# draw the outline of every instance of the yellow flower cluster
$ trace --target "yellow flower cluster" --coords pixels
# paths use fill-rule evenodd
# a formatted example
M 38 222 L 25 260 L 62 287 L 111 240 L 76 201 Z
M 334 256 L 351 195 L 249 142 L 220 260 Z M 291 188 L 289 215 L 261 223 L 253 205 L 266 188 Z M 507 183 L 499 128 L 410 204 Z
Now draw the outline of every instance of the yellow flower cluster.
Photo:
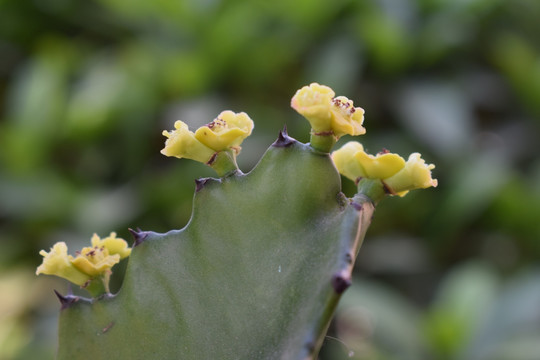
M 344 96 L 335 97 L 334 91 L 328 87 L 317 83 L 313 83 L 308 86 L 305 86 L 296 92 L 291 101 L 291 107 L 303 116 L 310 122 L 313 133 L 318 134 L 332 134 L 338 138 L 346 134 L 355 136 L 364 134 L 367 130 L 362 126 L 364 118 L 364 110 L 359 107 L 354 107 L 353 102 Z
M 245 112 L 235 113 L 231 111 L 223 111 L 210 123 L 197 129 L 195 133 L 189 130 L 187 124 L 181 121 L 175 121 L 175 130 L 171 131 L 163 131 L 163 135 L 167 137 L 165 146 L 161 151 L 162 154 L 179 158 L 186 158 L 198 161 L 206 164 L 213 156 L 217 152 L 229 149 L 233 149 L 237 155 L 240 151 L 240 145 L 244 139 L 250 135 L 255 124 Z
M 340 149 L 332 153 L 332 158 L 339 172 L 346 177 L 354 181 L 364 178 L 381 180 L 389 192 L 394 195 L 404 196 L 410 190 L 437 186 L 437 180 L 431 178 L 431 171 L 436 166 L 432 164 L 426 164 L 419 153 L 412 153 L 406 161 L 399 155 L 384 151 L 374 156 L 366 153 L 362 145 L 357 142 L 349 142 Z
M 98 235 L 94 234 L 91 240 L 92 246 L 83 248 L 75 257 L 67 254 L 68 248 L 64 242 L 59 242 L 53 245 L 49 253 L 42 249 L 39 254 L 44 257 L 43 262 L 36 270 L 36 275 L 42 274 L 55 275 L 64 278 L 77 285 L 84 287 L 93 279 L 111 273 L 110 269 L 122 259 L 130 256 L 131 250 L 125 240 L 116 237 L 116 233 L 112 232 L 107 238 L 101 239 Z

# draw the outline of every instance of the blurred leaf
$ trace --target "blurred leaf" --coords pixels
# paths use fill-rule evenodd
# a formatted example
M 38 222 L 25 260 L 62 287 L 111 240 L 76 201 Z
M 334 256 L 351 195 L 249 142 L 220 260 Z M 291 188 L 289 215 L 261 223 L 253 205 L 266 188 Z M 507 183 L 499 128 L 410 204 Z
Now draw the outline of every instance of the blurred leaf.
M 495 297 L 498 284 L 497 278 L 492 269 L 482 263 L 467 263 L 449 273 L 440 285 L 435 299 L 425 319 L 426 338 L 430 341 L 437 358 L 454 358 L 468 343 L 471 336 L 485 318 L 488 307 Z
M 509 176 L 507 160 L 500 151 L 490 151 L 485 153 L 473 153 L 462 162 L 454 167 L 452 177 L 447 179 L 447 184 L 441 183 L 442 187 L 446 190 L 437 208 L 429 231 L 437 240 L 441 244 L 456 235 L 467 226 L 475 221 L 488 207 L 508 180 Z M 444 252 L 446 246 L 438 250 Z
M 540 273 L 537 268 L 525 271 L 507 284 L 501 294 L 493 299 L 490 304 L 484 302 L 486 315 L 474 335 L 470 344 L 464 353 L 464 359 L 486 360 L 491 359 L 534 359 L 533 354 L 538 355 L 538 346 L 540 338 L 540 290 Z
M 351 287 L 344 295 L 338 308 L 335 323 L 339 339 L 343 341 L 346 346 L 355 352 L 355 356 L 360 359 L 380 359 L 379 354 L 384 358 L 408 359 L 415 360 L 420 359 L 425 351 L 426 345 L 420 331 L 420 312 L 398 294 L 379 284 L 356 278 Z
M 39 50 L 33 59 L 23 67 L 10 90 L 6 113 L 7 123 L 3 124 L 3 130 L 0 134 L 0 158 L 9 170 L 19 173 L 31 171 L 43 165 L 62 126 L 64 107 L 66 102 L 68 78 L 75 53 L 75 49 L 54 38 L 44 38 L 41 43 Z
M 495 37 L 493 47 L 491 59 L 507 78 L 517 91 L 522 100 L 536 115 L 540 115 L 540 106 L 537 99 L 540 98 L 540 52 L 534 46 L 518 35 L 510 33 L 504 33 Z
M 426 144 L 442 158 L 454 158 L 471 151 L 472 139 L 475 128 L 471 111 L 471 104 L 463 92 L 455 85 L 435 80 L 425 81 L 419 80 L 402 85 L 397 92 L 397 118 L 405 128 L 412 132 L 419 140 Z
M 392 74 L 400 71 L 407 67 L 411 58 L 412 50 L 411 38 L 408 31 L 404 26 L 388 16 L 375 7 L 363 11 L 358 13 L 359 18 L 357 22 L 359 36 L 364 41 L 367 48 L 367 52 L 372 58 L 372 66 L 382 73 L 387 74 Z

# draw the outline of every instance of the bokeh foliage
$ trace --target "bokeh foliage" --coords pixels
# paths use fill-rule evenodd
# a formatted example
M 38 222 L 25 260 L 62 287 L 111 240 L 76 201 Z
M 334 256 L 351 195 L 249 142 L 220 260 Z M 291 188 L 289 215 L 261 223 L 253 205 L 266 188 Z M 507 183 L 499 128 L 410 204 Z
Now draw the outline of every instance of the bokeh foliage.
M 247 112 L 256 122 L 255 134 L 246 142 L 238 163 L 247 172 L 286 123 L 292 136 L 307 142 L 309 126 L 287 106 L 296 89 L 313 81 L 327 84 L 365 108 L 367 135 L 360 139 L 372 153 L 385 147 L 405 155 L 420 150 L 429 163 L 435 163 L 439 188 L 413 193 L 402 199 L 388 199 L 380 205 L 357 264 L 359 293 L 351 289 L 352 304 L 363 309 L 357 324 L 373 319 L 360 341 L 337 320 L 331 331 L 364 358 L 405 359 L 493 359 L 489 343 L 505 347 L 496 353 L 502 359 L 528 359 L 539 352 L 534 345 L 540 334 L 540 321 L 534 299 L 539 299 L 537 262 L 540 257 L 540 143 L 539 139 L 540 115 L 540 2 L 533 0 L 405 0 L 269 1 L 170 0 L 148 1 L 105 0 L 87 1 L 61 0 L 39 1 L 0 0 L 0 358 L 22 359 L 54 354 L 56 304 L 50 288 L 65 289 L 65 283 L 32 275 L 40 261 L 38 251 L 64 239 L 73 249 L 88 241 L 94 231 L 106 236 L 112 230 L 127 238 L 128 226 L 159 231 L 183 227 L 190 215 L 194 178 L 213 174 L 201 164 L 165 158 L 158 153 L 164 140 L 160 133 L 178 118 L 196 126 L 209 122 L 223 109 Z M 342 345 L 329 340 L 324 356 L 335 359 L 335 352 L 347 354 Z M 388 340 L 393 329 L 401 329 L 400 322 L 405 322 L 401 344 Z M 486 312 L 483 317 L 468 316 L 479 306 Z M 509 331 L 490 332 L 481 329 L 503 327 Z M 350 193 L 353 185 L 345 182 L 345 190 Z

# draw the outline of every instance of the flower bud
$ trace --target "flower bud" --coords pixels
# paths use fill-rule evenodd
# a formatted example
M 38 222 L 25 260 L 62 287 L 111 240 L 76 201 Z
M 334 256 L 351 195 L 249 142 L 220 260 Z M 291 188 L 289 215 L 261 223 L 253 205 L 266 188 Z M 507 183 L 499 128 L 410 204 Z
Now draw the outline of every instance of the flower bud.
M 120 238 L 116 238 L 114 231 L 110 236 L 104 239 L 100 239 L 95 233 L 91 240 L 93 246 L 84 248 L 80 251 L 77 251 L 75 257 L 67 254 L 67 245 L 63 242 L 55 243 L 48 254 L 45 250 L 40 251 L 40 255 L 44 256 L 43 263 L 36 269 L 36 275 L 42 274 L 53 275 L 63 278 L 82 287 L 86 287 L 90 282 L 96 279 L 103 283 L 103 288 L 108 292 L 108 287 L 109 277 L 112 272 L 110 269 L 122 259 L 130 255 L 131 251 L 126 241 Z

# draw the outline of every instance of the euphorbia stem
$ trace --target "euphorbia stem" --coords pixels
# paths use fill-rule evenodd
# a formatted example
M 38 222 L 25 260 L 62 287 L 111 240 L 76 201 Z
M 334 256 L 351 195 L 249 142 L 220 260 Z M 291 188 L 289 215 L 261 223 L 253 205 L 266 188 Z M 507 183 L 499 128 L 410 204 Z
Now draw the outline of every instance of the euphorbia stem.
M 207 164 L 214 169 L 217 173 L 219 177 L 225 177 L 239 171 L 238 166 L 236 162 L 236 154 L 234 150 L 230 149 L 218 152 L 217 151 Z
M 387 193 L 382 182 L 378 179 L 373 179 L 363 178 L 358 181 L 357 187 L 358 189 L 358 194 L 363 194 L 370 198 L 373 203 L 376 204 L 381 200 L 382 200 Z
M 336 137 L 332 131 L 321 133 L 315 133 L 312 129 L 310 140 L 310 144 L 312 148 L 318 151 L 326 153 L 330 152 L 337 141 Z

